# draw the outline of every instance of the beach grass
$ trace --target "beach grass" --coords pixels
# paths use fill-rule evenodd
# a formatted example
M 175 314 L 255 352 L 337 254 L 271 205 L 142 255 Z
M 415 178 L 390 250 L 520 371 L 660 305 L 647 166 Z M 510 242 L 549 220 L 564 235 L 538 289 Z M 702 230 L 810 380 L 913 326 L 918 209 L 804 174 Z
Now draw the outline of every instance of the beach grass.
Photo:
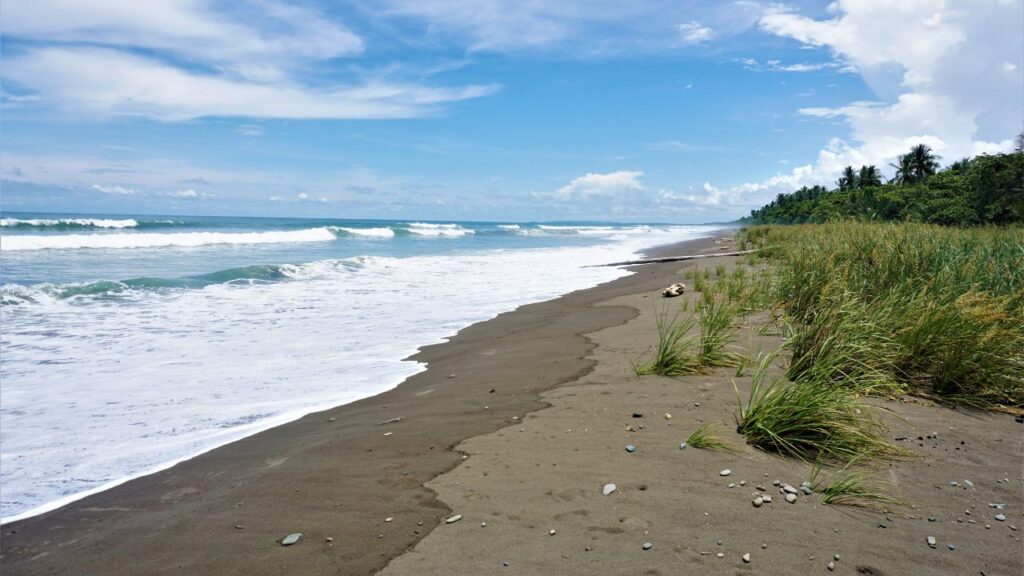
M 828 382 L 806 378 L 791 383 L 782 377 L 768 378 L 774 355 L 763 355 L 753 373 L 751 389 L 748 398 L 744 401 L 735 385 L 738 408 L 736 419 L 738 432 L 746 438 L 747 443 L 762 450 L 800 459 L 809 462 L 821 462 L 833 465 L 844 465 L 853 462 L 893 459 L 903 456 L 903 452 L 884 440 L 885 425 L 876 414 L 876 409 L 860 401 L 848 388 L 832 385 Z
M 813 467 L 811 475 L 811 482 L 814 492 L 821 494 L 823 504 L 864 508 L 885 511 L 890 506 L 906 506 L 906 501 L 886 494 L 884 484 L 878 481 L 871 475 L 863 471 L 845 469 L 839 472 L 833 480 L 826 482 L 818 479 L 821 471 L 821 467 Z
M 735 454 L 739 451 L 735 446 L 724 441 L 712 432 L 710 423 L 705 423 L 700 426 L 687 438 L 686 443 L 690 447 L 731 454 Z
M 698 360 L 701 365 L 709 367 L 731 367 L 740 364 L 742 356 L 736 352 L 727 350 L 735 334 L 736 330 L 734 321 L 738 313 L 738 308 L 723 297 L 719 297 L 715 292 L 709 290 L 702 292 L 698 309 L 700 334 L 699 339 L 699 351 Z
M 1024 227 L 958 229 L 928 225 L 844 222 L 816 225 L 752 227 L 741 232 L 747 244 L 765 248 L 761 254 L 769 259 L 774 275 L 771 288 L 773 304 L 784 312 L 788 330 L 787 348 L 792 355 L 789 378 L 827 382 L 865 394 L 888 396 L 909 393 L 935 398 L 945 402 L 1017 411 L 1024 409 Z
M 668 308 L 663 308 L 656 316 L 658 343 L 652 358 L 646 362 L 634 362 L 634 370 L 637 376 L 653 374 L 671 376 L 699 373 L 702 367 L 697 358 L 691 351 L 696 339 L 689 334 L 695 324 L 691 315 L 681 316 L 678 312 L 670 315 Z

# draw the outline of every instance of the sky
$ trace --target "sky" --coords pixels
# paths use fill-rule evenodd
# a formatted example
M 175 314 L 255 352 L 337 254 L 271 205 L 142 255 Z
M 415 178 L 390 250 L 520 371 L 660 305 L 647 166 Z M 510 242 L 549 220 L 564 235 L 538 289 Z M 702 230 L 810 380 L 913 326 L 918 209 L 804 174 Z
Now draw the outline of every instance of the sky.
M 1024 121 L 1024 0 L 839 0 L 835 2 L 539 0 L 376 0 L 372 2 L 251 0 L 12 0 L 0 5 L 0 210 L 13 211 L 463 220 L 581 220 L 696 223 L 732 220 L 801 185 L 833 184 L 843 166 L 873 164 L 891 176 L 890 161 L 921 141 L 950 163 L 963 157 L 1009 150 Z

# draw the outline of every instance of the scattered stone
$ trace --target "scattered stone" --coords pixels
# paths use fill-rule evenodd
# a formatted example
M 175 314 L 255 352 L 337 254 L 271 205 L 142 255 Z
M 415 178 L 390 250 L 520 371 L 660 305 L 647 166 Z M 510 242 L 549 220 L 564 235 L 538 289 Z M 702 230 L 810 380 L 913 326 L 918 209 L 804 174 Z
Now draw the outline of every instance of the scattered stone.
M 724 558 L 725 554 L 721 552 L 717 553 L 716 552 L 716 557 L 719 558 Z
M 763 487 L 764 486 L 759 485 L 757 485 L 756 488 L 758 491 L 762 491 L 763 492 L 767 490 Z
M 1005 521 L 1006 517 L 1004 514 L 1001 513 L 994 516 L 995 520 L 1000 521 L 1000 522 Z
M 956 546 L 953 544 L 948 544 L 948 549 L 952 551 L 955 550 L 956 550 Z
M 795 494 L 787 493 L 785 497 L 785 498 L 787 502 L 792 504 L 793 503 L 797 500 L 797 496 Z
M 950 480 L 949 485 L 953 487 L 958 487 L 959 485 L 959 483 L 955 481 L 951 481 Z
M 761 546 L 762 549 L 767 549 L 768 546 L 767 543 L 762 543 Z
M 330 543 L 334 541 L 334 538 L 332 537 L 327 537 L 326 539 L 325 537 L 325 542 Z
M 837 563 L 840 559 L 840 555 L 838 554 L 834 554 L 834 561 L 837 561 Z
M 798 493 L 797 489 L 788 484 L 784 484 L 782 487 L 782 491 L 788 494 L 794 495 Z
M 722 477 L 728 476 L 731 474 L 731 470 L 729 469 L 724 469 L 720 471 L 720 476 L 724 476 Z
M 245 526 L 240 524 L 237 524 L 233 526 L 235 527 L 233 528 L 238 529 L 240 530 L 245 528 Z
M 937 543 L 936 538 L 932 536 L 927 536 L 926 539 L 926 543 L 927 543 L 929 547 L 935 548 Z
M 556 530 L 554 529 L 550 529 L 549 531 L 549 535 L 552 536 L 553 536 L 556 534 Z
M 679 449 L 682 450 L 687 448 L 687 444 L 686 442 L 682 442 L 679 446 Z
M 632 415 L 633 418 L 641 418 L 643 417 L 642 413 L 636 412 L 635 411 Z
M 694 405 L 695 407 L 699 407 L 702 405 L 698 402 L 694 402 L 693 406 Z
M 481 528 L 486 528 L 487 525 L 486 522 L 481 522 Z
M 743 554 L 742 559 L 744 563 L 750 563 L 751 561 L 751 557 L 750 553 L 747 553 Z
M 762 498 L 764 503 L 771 503 L 772 501 L 772 497 L 769 495 L 763 495 Z
M 642 546 L 643 550 L 647 550 L 651 549 L 653 545 L 649 542 L 645 542 Z
M 754 498 L 752 502 L 753 506 L 756 508 L 758 508 L 762 506 L 764 502 L 763 498 L 761 496 L 757 496 L 759 497 Z
M 627 445 L 625 448 L 626 451 L 630 453 L 632 453 L 636 451 L 636 447 L 633 445 Z
M 602 491 L 603 495 L 607 496 L 616 491 L 617 487 L 614 483 L 609 483 L 604 486 Z
M 504 567 L 508 567 L 509 566 L 509 562 L 507 561 L 503 561 L 502 564 Z
M 830 571 L 834 571 L 835 567 L 835 563 L 831 561 L 830 561 L 827 566 L 827 569 Z
M 964 485 L 968 487 L 972 487 L 974 486 L 972 481 L 968 480 L 964 480 L 963 483 Z
M 734 483 L 729 483 L 727 486 L 727 488 L 731 488 L 729 489 L 736 487 L 736 484 Z
M 780 486 L 781 482 L 778 480 L 773 480 L 772 483 L 772 485 L 777 487 Z
M 669 413 L 665 413 L 664 416 L 664 418 L 668 420 L 672 419 L 672 415 Z
M 812 495 L 813 491 L 811 487 L 807 486 L 801 486 L 800 490 L 806 495 Z
M 928 517 L 928 522 L 936 522 L 937 520 L 936 518 L 932 517 Z
M 386 523 L 389 522 L 393 521 L 393 517 L 388 517 L 384 519 Z
M 293 545 L 298 542 L 303 535 L 302 533 L 292 533 L 283 538 L 281 542 L 281 546 L 289 546 Z
M 327 420 L 329 422 L 334 422 L 336 421 L 336 417 L 332 417 Z
M 998 509 L 1004 509 L 1007 505 L 1003 503 L 989 503 L 988 505 L 993 508 Z
M 445 522 L 448 524 L 452 524 L 462 519 L 462 515 L 460 514 L 456 514 L 446 519 Z

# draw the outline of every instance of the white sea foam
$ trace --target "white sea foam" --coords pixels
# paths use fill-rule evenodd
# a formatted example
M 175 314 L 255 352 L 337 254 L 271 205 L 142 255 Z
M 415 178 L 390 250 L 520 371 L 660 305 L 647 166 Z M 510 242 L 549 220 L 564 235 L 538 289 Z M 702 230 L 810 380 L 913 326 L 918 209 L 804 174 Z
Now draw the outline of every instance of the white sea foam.
M 23 226 L 40 227 L 63 226 L 75 226 L 116 229 L 131 228 L 137 227 L 139 223 L 133 219 L 121 219 L 121 220 L 109 219 L 73 218 L 67 219 L 30 219 L 2 218 L 0 221 L 0 227 L 14 227 Z
M 0 374 L 4 386 L 1 404 L 4 437 L 0 482 L 4 486 L 0 514 L 7 521 L 40 513 L 62 504 L 317 410 L 350 402 L 388 390 L 424 366 L 402 360 L 419 347 L 438 342 L 466 326 L 531 302 L 540 301 L 626 275 L 621 269 L 583 266 L 628 259 L 641 247 L 699 237 L 711 228 L 672 228 L 597 246 L 517 250 L 396 258 L 373 257 L 319 261 L 282 268 L 290 280 L 255 284 L 221 283 L 199 289 L 127 291 L 115 301 L 101 298 L 48 299 L 0 308 L 4 354 Z
M 338 231 L 353 236 L 371 238 L 392 238 L 396 235 L 393 229 L 387 227 L 365 228 L 331 227 L 330 228 L 331 230 Z
M 299 242 L 319 242 L 335 240 L 336 236 L 326 227 L 289 231 L 245 232 L 234 233 L 212 232 L 135 233 L 38 235 L 8 235 L 0 237 L 0 251 L 15 251 L 57 249 L 81 249 L 85 248 L 104 249 L 171 247 L 192 247 L 216 244 L 261 244 Z
M 521 228 L 519 225 L 515 224 L 500 224 L 496 226 L 499 228 L 511 230 L 520 230 Z
M 408 231 L 412 234 L 422 236 L 445 237 L 461 237 L 466 235 L 476 233 L 472 230 L 466 229 L 456 224 L 438 224 L 414 222 L 408 224 Z

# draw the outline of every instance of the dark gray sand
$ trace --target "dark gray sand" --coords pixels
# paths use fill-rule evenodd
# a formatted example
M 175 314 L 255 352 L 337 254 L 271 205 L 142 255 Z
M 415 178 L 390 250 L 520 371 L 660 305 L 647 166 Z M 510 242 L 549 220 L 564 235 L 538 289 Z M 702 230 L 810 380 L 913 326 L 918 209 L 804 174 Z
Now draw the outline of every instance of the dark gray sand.
M 886 514 L 823 505 L 815 494 L 787 504 L 771 480 L 797 485 L 807 477 L 807 466 L 744 448 L 732 421 L 736 403 L 732 380 L 745 395 L 750 379 L 725 368 L 710 375 L 677 379 L 633 376 L 630 363 L 655 342 L 654 311 L 663 302 L 657 293 L 691 266 L 713 268 L 732 259 L 717 259 L 644 266 L 633 276 L 515 311 L 465 329 L 447 343 L 425 348 L 413 358 L 430 366 L 392 391 L 275 428 L 50 513 L 3 526 L 1 565 L 6 574 L 371 574 L 383 569 L 390 574 L 827 574 L 830 561 L 836 574 L 1021 574 L 1024 567 L 1022 475 L 1024 428 L 1009 416 L 954 411 L 921 403 L 885 403 L 894 413 L 892 436 L 921 458 L 882 467 L 878 476 L 911 505 Z M 742 449 L 734 456 L 678 447 L 701 422 L 720 422 L 719 435 Z M 773 349 L 781 338 L 757 333 L 758 317 L 736 339 L 741 348 Z M 703 240 L 656 254 L 711 252 L 733 247 L 730 242 Z M 756 509 L 750 503 L 758 485 L 774 500 Z M 282 547 L 279 540 L 296 531 L 304 535 L 295 545 Z M 606 483 L 618 485 L 614 494 L 601 495 Z M 456 513 L 463 517 L 450 525 L 443 521 Z

